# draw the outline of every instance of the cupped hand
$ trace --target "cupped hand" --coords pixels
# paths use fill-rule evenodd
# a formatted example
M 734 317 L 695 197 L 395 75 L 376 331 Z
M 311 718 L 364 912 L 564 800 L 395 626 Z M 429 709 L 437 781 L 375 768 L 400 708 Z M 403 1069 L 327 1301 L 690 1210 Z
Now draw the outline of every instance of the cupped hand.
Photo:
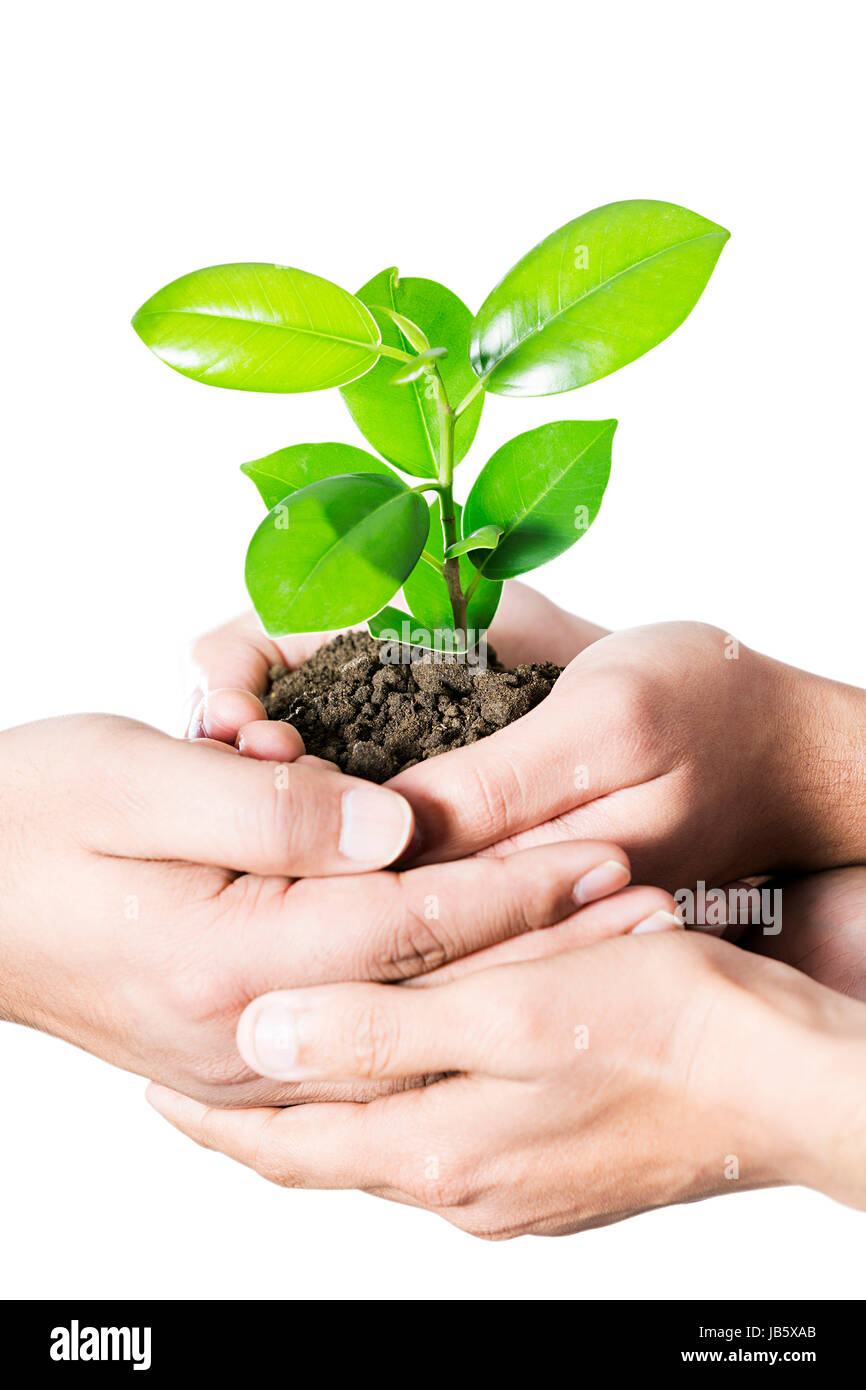
M 0 1017 L 54 1033 L 121 1066 L 167 1082 L 214 1104 L 282 1103 L 316 1094 L 315 1089 L 264 1082 L 237 1053 L 234 1027 L 248 1001 L 271 988 L 340 980 L 403 981 L 531 932 L 540 940 L 572 942 L 634 929 L 673 902 L 656 889 L 628 888 L 628 857 L 607 842 L 549 846 L 497 863 L 476 860 L 395 873 L 373 871 L 400 855 L 412 830 L 411 811 L 398 794 L 302 761 L 291 729 L 265 730 L 282 743 L 280 763 L 245 758 L 217 743 L 174 740 L 143 724 L 106 716 L 82 716 L 37 723 L 0 734 L 0 871 L 4 887 L 0 926 Z M 360 1094 L 346 1085 L 337 1094 Z
M 607 635 L 582 650 L 569 665 L 546 700 L 517 722 L 474 744 L 413 767 L 388 783 L 412 802 L 421 843 L 432 856 L 460 855 L 487 849 L 503 854 L 533 843 L 576 836 L 604 836 L 625 845 L 639 877 L 673 890 L 775 872 L 799 872 L 858 862 L 866 855 L 866 693 L 793 669 L 747 648 L 719 629 L 696 623 L 668 623 Z
M 309 1084 L 352 1078 L 372 1084 L 425 1074 L 442 1078 L 424 1088 L 357 1104 L 238 1111 L 214 1110 L 156 1085 L 148 1090 L 151 1102 L 172 1124 L 201 1144 L 229 1155 L 283 1186 L 355 1188 L 430 1209 L 472 1234 L 494 1239 L 523 1234 L 562 1234 L 614 1221 L 652 1207 L 759 1186 L 793 1182 L 811 1185 L 854 1205 L 866 1206 L 866 1113 L 861 1086 L 866 1050 L 866 1007 L 836 995 L 784 965 L 752 956 L 722 941 L 673 931 L 603 942 L 536 960 L 476 971 L 437 987 L 405 990 L 358 983 L 273 993 L 252 1002 L 239 1022 L 238 1045 L 249 1066 L 270 1077 Z
M 673 889 L 774 872 L 798 872 L 854 863 L 866 858 L 866 693 L 807 674 L 752 651 L 722 630 L 696 623 L 669 623 L 612 634 L 583 623 L 523 586 L 509 585 L 490 637 L 506 662 L 546 658 L 569 664 L 548 698 L 524 717 L 479 742 L 418 764 L 387 784 L 407 797 L 415 811 L 418 852 L 426 862 L 486 851 L 500 855 L 531 844 L 585 836 L 609 838 L 627 847 L 638 877 Z M 213 684 L 246 685 L 246 692 L 214 691 L 199 729 L 232 741 L 242 700 L 260 717 L 264 709 L 251 692 L 263 690 L 273 660 L 300 661 L 321 638 L 287 639 L 277 649 L 256 631 L 255 620 L 243 620 L 202 641 L 197 652 Z
M 199 638 L 191 653 L 200 680 L 189 701 L 188 735 L 192 738 L 208 737 L 234 745 L 241 726 L 267 717 L 262 699 L 268 688 L 270 668 L 277 666 L 297 667 L 335 634 L 331 633 L 300 634 L 281 638 L 268 637 L 254 613 L 248 613 Z M 502 663 L 512 666 L 524 661 L 551 661 L 564 666 L 587 645 L 605 635 L 607 630 L 569 614 L 525 584 L 507 583 L 489 636 Z

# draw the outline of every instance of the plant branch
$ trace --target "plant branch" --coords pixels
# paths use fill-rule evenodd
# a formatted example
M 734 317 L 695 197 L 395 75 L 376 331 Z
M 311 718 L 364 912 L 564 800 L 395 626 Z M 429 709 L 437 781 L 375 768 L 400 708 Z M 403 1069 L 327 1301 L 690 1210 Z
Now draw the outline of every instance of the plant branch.
M 434 491 L 441 495 L 446 490 L 443 484 L 430 480 L 422 483 L 412 488 L 411 491 L 419 493 L 423 493 L 429 491 Z
M 454 461 L 454 439 L 456 416 L 449 403 L 443 382 L 439 398 L 440 453 L 439 464 L 440 500 L 444 551 L 457 542 L 458 536 L 452 484 Z M 444 559 L 442 570 L 448 590 L 456 632 L 464 634 L 464 645 L 467 622 L 467 604 L 461 588 L 459 558 Z
M 376 349 L 380 355 L 392 358 L 403 363 L 408 363 L 414 360 L 416 353 L 409 353 L 397 348 L 393 348 L 380 342 Z
M 465 411 L 479 393 L 485 389 L 486 377 L 480 377 L 453 412 L 458 419 Z

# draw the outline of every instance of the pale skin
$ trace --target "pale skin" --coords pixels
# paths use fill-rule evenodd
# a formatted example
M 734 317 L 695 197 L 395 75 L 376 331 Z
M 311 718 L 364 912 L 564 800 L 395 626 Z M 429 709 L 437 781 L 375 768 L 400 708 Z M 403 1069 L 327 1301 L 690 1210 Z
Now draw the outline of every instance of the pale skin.
M 521 830 L 477 858 L 387 874 L 379 868 L 405 855 L 415 827 L 409 802 L 385 789 L 376 815 L 355 817 L 354 858 L 345 851 L 344 797 L 359 785 L 306 755 L 294 730 L 261 722 L 257 697 L 238 689 L 211 696 L 192 730 L 218 736 L 184 743 L 132 722 L 94 715 L 28 726 L 0 737 L 0 814 L 6 851 L 0 1016 L 51 1031 L 158 1082 L 150 1098 L 179 1127 L 284 1181 L 365 1188 L 432 1207 L 482 1236 L 574 1230 L 653 1205 L 767 1182 L 804 1181 L 862 1206 L 862 1009 L 797 972 L 677 931 L 661 889 L 628 887 L 629 858 L 614 842 L 574 839 L 577 805 L 535 834 Z M 786 932 L 761 946 L 855 997 L 865 993 L 855 953 L 865 899 L 862 870 L 845 869 L 811 875 L 786 890 Z M 855 833 L 826 794 L 816 859 L 857 853 Z M 323 1057 L 310 1039 L 286 1061 L 287 1015 L 265 1014 L 272 1003 L 320 1020 Z M 601 642 L 601 630 L 549 613 L 549 639 L 564 662 L 569 642 Z M 681 821 L 658 816 L 637 850 L 671 856 L 681 842 Z M 836 759 L 835 772 L 856 811 L 856 763 Z M 567 1015 L 570 1052 L 590 1063 L 579 1076 L 564 1065 L 561 1026 Z M 838 720 L 858 693 L 821 685 Z M 763 811 L 748 822 L 778 845 L 778 825 Z M 386 1144 L 394 1156 L 388 1174 L 363 1163 Z M 490 824 L 465 827 L 459 813 L 454 825 L 484 846 Z M 749 701 L 726 706 L 741 739 Z M 334 1142 L 355 1166 L 328 1167 Z M 805 835 L 805 818 L 790 817 L 784 833 Z M 417 1145 L 434 1164 L 417 1180 Z M 618 794 L 608 793 L 594 808 L 616 809 Z M 432 898 L 440 915 L 429 919 L 419 906 Z M 734 836 L 728 859 L 745 871 Z M 620 790 L 655 790 L 651 779 Z M 226 647 L 230 661 L 250 643 Z M 788 718 L 800 737 L 808 722 Z M 797 1098 L 795 1114 L 778 1097 Z M 258 662 L 279 659 L 264 647 Z
M 546 701 L 515 724 L 472 745 L 415 766 L 389 784 L 411 800 L 422 857 L 443 859 L 481 852 L 506 853 L 530 843 L 598 835 L 621 844 L 631 857 L 636 876 L 672 890 L 700 879 L 711 885 L 750 875 L 818 870 L 866 861 L 866 692 L 794 669 L 739 644 L 722 630 L 695 623 L 669 623 L 612 634 L 571 616 L 523 585 L 507 585 L 490 637 L 505 662 L 550 659 L 569 666 Z M 238 717 L 262 719 L 261 699 L 270 664 L 302 661 L 322 638 L 267 639 L 252 615 L 203 638 L 196 649 L 209 691 L 203 718 L 209 735 L 234 742 Z
M 283 1186 L 354 1188 L 428 1208 L 477 1237 L 500 1239 L 522 1234 L 564 1234 L 617 1220 L 651 1207 L 752 1187 L 795 1182 L 815 1187 L 847 1203 L 866 1207 L 866 1090 L 866 1009 L 783 965 L 746 954 L 728 943 L 679 931 L 613 940 L 474 972 L 435 987 L 409 990 L 355 983 L 279 992 L 253 1002 L 240 1020 L 238 1046 L 251 1065 L 281 1079 L 391 1081 L 422 1073 L 455 1073 L 429 1086 L 372 1101 L 238 1111 L 210 1108 L 162 1087 L 151 1086 L 148 1099 L 173 1125 L 205 1147 L 222 1151 Z
M 238 1046 L 251 1067 L 274 1078 L 394 1080 L 425 1071 L 458 1073 L 423 1090 L 355 1104 L 225 1113 L 153 1087 L 149 1099 L 178 1129 L 287 1185 L 357 1187 L 433 1209 L 464 1229 L 486 1237 L 575 1231 L 653 1206 L 746 1187 L 797 1181 L 865 1207 L 866 1109 L 862 1081 L 866 1049 L 862 925 L 866 911 L 866 871 L 847 867 L 866 856 L 863 774 L 864 693 L 795 671 L 745 649 L 726 655 L 727 633 L 680 623 L 611 637 L 516 586 L 494 638 L 506 662 L 535 657 L 576 658 L 543 711 L 474 746 L 412 769 L 393 782 L 414 804 L 425 854 L 507 856 L 522 846 L 606 831 L 620 838 L 644 869 L 672 886 L 702 876 L 710 883 L 799 867 L 816 871 L 787 886 L 785 932 L 753 943 L 778 961 L 760 960 L 724 942 L 674 932 L 572 949 L 554 933 L 512 942 L 427 976 L 423 993 L 354 985 L 274 993 L 251 1004 L 239 1023 Z M 310 645 L 273 644 L 244 619 L 199 644 L 211 691 L 192 729 L 234 738 L 228 701 L 261 718 L 260 694 L 271 663 L 302 660 Z M 590 769 L 589 787 L 575 788 L 570 759 Z M 543 632 L 544 651 L 532 648 L 529 632 Z
M 340 1096 L 370 1097 L 396 1085 L 287 1085 L 262 1078 L 236 1051 L 235 1028 L 248 1002 L 270 989 L 342 980 L 403 981 L 528 932 L 573 943 L 633 930 L 674 929 L 672 900 L 659 889 L 629 886 L 628 856 L 608 841 L 549 845 L 498 863 L 478 859 L 395 872 L 380 871 L 401 856 L 413 833 L 412 810 L 400 795 L 345 776 L 306 757 L 296 732 L 281 725 L 239 730 L 240 745 L 268 746 L 270 761 L 214 742 L 176 740 L 135 721 L 106 716 L 77 716 L 38 723 L 0 733 L 0 834 L 3 892 L 0 920 L 0 1018 L 49 1031 L 114 1063 L 218 1105 L 255 1105 Z

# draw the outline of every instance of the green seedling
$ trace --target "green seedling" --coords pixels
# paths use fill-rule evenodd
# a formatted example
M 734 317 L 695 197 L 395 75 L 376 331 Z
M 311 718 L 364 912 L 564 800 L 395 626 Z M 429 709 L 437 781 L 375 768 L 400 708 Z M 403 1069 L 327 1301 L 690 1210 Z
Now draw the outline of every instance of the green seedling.
M 587 212 L 547 237 L 508 272 L 474 315 L 453 292 L 436 282 L 383 270 L 354 295 L 309 272 L 272 264 L 229 264 L 191 272 L 158 291 L 134 314 L 133 325 L 146 345 L 177 372 L 209 385 L 279 394 L 339 388 L 355 423 L 379 455 L 341 443 L 297 444 L 242 465 L 270 510 L 248 545 L 245 581 L 264 628 L 271 634 L 337 629 L 365 620 L 374 636 L 390 636 L 409 622 L 413 644 L 469 649 L 493 619 L 504 581 L 549 561 L 578 541 L 598 514 L 610 471 L 615 420 L 560 420 L 510 439 L 483 466 L 462 509 L 453 498 L 453 475 L 477 434 L 485 394 L 540 397 L 587 385 L 632 362 L 671 334 L 695 307 L 730 233 L 683 207 L 653 200 L 628 200 Z M 401 587 L 409 612 L 390 606 Z

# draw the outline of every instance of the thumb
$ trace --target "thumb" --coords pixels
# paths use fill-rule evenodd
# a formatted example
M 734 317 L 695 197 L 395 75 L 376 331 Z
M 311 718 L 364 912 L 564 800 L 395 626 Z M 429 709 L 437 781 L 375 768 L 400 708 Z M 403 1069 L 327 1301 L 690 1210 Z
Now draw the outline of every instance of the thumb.
M 578 682 L 566 670 L 547 699 L 512 724 L 472 744 L 421 762 L 401 773 L 386 784 L 410 800 L 416 817 L 416 839 L 425 860 L 466 856 L 565 813 L 615 789 L 621 759 L 614 744 L 601 755 L 609 720 L 603 687 L 585 675 Z
M 387 866 L 404 851 L 413 831 L 412 809 L 396 792 L 316 765 L 266 761 L 238 755 L 219 743 L 179 741 L 147 726 L 120 719 L 113 722 L 108 746 L 100 749 L 98 777 L 103 781 L 87 810 L 94 847 L 117 856 L 188 861 L 263 875 L 305 876 L 356 873 Z

